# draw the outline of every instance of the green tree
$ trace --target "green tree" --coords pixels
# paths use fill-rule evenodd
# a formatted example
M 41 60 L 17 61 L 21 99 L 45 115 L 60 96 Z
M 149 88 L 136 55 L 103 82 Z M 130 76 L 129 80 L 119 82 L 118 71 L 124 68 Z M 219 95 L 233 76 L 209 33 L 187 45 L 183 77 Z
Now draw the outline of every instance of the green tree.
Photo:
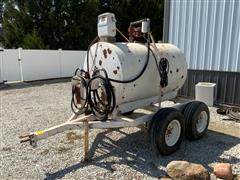
M 2 24 L 3 18 L 3 2 L 1 0 L 0 5 L 0 24 Z
M 19 47 L 34 48 L 56 49 L 60 48 L 65 49 L 87 49 L 88 45 L 97 34 L 97 18 L 98 14 L 108 11 L 115 13 L 117 21 L 117 26 L 126 36 L 129 23 L 133 21 L 148 17 L 151 19 L 151 29 L 156 40 L 162 39 L 163 9 L 164 0 L 34 0 L 30 1 L 20 0 L 4 0 L 5 8 L 3 19 L 3 24 L 4 32 L 0 39 L 5 48 L 15 48 Z M 116 40 L 121 41 L 124 40 L 118 35 Z M 37 43 L 41 43 L 38 46 Z
M 111 5 L 112 9 L 112 12 L 114 12 L 117 20 L 117 24 L 120 30 L 126 34 L 127 34 L 127 30 L 130 22 L 138 20 L 145 18 L 150 18 L 151 22 L 151 30 L 155 39 L 158 40 L 162 40 L 163 28 L 164 3 L 164 0 L 120 0 L 122 1 L 113 0 Z
M 35 29 L 31 34 L 26 34 L 28 35 L 24 36 L 23 41 L 21 45 L 22 48 L 27 49 L 43 49 L 44 47 L 43 41 L 38 35 Z
M 15 48 L 23 46 L 25 36 L 29 36 L 35 30 L 37 36 L 43 41 L 43 48 L 50 49 L 56 49 L 60 48 L 65 49 L 86 49 L 88 44 L 96 35 L 96 17 L 98 14 L 98 1 L 94 0 L 83 1 L 69 0 L 68 1 L 62 0 L 54 1 L 56 0 L 36 0 L 32 1 L 16 0 L 4 0 L 5 7 L 3 23 L 4 33 L 1 37 L 1 40 L 6 48 Z

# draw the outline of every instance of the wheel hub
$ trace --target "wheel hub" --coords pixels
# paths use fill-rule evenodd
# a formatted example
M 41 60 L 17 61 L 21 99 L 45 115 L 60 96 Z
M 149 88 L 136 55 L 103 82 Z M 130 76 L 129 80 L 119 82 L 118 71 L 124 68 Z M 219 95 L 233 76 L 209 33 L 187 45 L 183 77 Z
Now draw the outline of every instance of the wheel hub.
M 165 141 L 168 146 L 174 146 L 177 142 L 179 139 L 181 132 L 181 126 L 178 120 L 174 120 L 169 123 L 167 128 L 165 132 Z
M 208 116 L 206 111 L 202 111 L 198 116 L 197 122 L 196 125 L 196 130 L 199 132 L 197 133 L 201 133 L 206 129 L 208 120 Z

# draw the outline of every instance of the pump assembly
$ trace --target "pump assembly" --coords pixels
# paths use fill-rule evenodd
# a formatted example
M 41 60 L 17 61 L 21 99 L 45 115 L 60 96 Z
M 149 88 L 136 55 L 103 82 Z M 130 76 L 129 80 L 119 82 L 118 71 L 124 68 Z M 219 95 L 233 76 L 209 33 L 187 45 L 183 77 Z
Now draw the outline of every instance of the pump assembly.
M 72 79 L 72 92 L 71 107 L 73 114 L 67 122 L 45 130 L 40 130 L 20 137 L 22 142 L 29 141 L 32 146 L 36 146 L 38 141 L 62 132 L 67 130 L 80 129 L 84 129 L 84 158 L 87 159 L 88 155 L 88 133 L 89 129 L 99 128 L 103 129 L 129 127 L 143 125 L 147 128 L 151 145 L 159 152 L 164 155 L 171 154 L 179 148 L 184 135 L 189 139 L 194 140 L 201 138 L 205 133 L 208 127 L 209 121 L 209 111 L 207 106 L 202 102 L 196 101 L 192 101 L 171 107 L 161 108 L 161 101 L 174 99 L 177 95 L 178 91 L 185 82 L 187 74 L 187 64 L 184 54 L 174 45 L 167 43 L 155 43 L 155 42 L 150 30 L 150 19 L 144 19 L 130 23 L 128 30 L 129 38 L 126 37 L 117 29 L 115 15 L 111 13 L 105 13 L 98 16 L 98 35 L 90 44 L 84 62 L 84 66 L 76 70 Z M 147 108 L 145 107 L 151 107 L 149 111 L 145 110 L 143 115 L 133 118 L 135 110 Z M 117 32 L 127 41 L 125 42 L 117 42 L 115 37 Z

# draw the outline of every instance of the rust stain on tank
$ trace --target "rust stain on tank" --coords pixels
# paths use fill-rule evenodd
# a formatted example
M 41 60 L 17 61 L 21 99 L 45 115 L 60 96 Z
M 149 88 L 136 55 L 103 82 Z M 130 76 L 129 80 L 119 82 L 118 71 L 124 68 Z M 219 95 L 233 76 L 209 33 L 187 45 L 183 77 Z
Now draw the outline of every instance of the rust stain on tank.
M 118 71 L 120 68 L 118 65 L 117 67 Z
M 102 63 L 102 60 L 99 60 L 99 64 L 101 67 Z
M 117 74 L 117 70 L 113 70 L 113 73 L 116 74 Z
M 105 48 L 103 51 L 104 58 L 107 58 L 107 50 Z
M 175 58 L 175 56 L 171 56 L 174 58 Z
M 112 52 L 108 47 L 107 51 L 110 55 Z

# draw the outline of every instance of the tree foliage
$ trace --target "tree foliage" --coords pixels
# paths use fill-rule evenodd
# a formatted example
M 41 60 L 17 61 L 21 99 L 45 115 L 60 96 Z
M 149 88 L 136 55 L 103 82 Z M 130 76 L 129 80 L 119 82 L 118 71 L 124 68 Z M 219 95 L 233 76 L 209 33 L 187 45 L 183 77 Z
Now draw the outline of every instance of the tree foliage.
M 35 29 L 32 33 L 28 34 L 25 36 L 24 36 L 23 40 L 22 45 L 21 47 L 25 49 L 43 49 L 44 47 L 43 40 L 39 36 L 36 31 Z
M 123 33 L 127 35 L 127 29 L 129 25 L 129 22 L 148 17 L 151 19 L 151 26 L 155 39 L 160 40 L 162 37 L 163 11 L 163 0 L 81 0 L 34 0 L 30 1 L 20 0 L 4 0 L 5 7 L 3 19 L 3 24 L 4 32 L 0 39 L 5 48 L 15 48 L 19 47 L 30 48 L 59 49 L 57 48 L 68 49 L 86 49 L 88 45 L 97 34 L 97 17 L 99 14 L 107 11 L 115 13 L 118 27 Z M 117 40 L 122 40 L 119 36 Z

